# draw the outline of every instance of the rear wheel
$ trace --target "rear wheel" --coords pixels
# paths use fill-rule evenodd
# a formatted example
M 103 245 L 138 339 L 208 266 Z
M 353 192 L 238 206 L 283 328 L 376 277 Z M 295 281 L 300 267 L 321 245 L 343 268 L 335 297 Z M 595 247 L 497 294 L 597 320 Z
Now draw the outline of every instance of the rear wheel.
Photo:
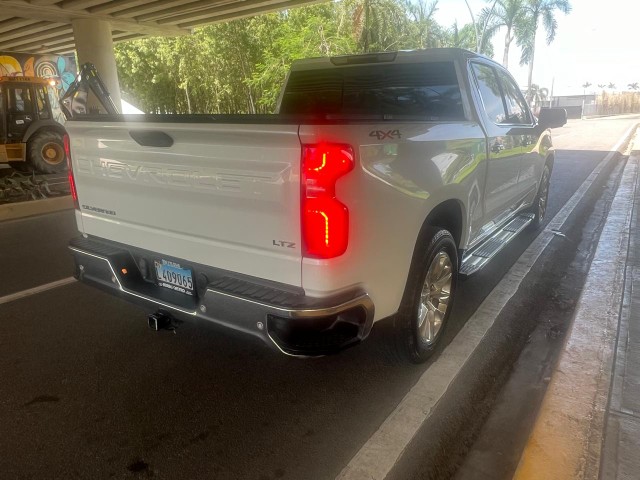
M 425 241 L 420 243 L 425 246 L 415 254 L 406 288 L 400 308 L 394 319 L 393 345 L 397 356 L 413 363 L 422 363 L 430 357 L 441 342 L 446 325 L 450 316 L 457 283 L 458 259 L 456 244 L 451 234 L 446 230 L 435 227 L 428 227 L 422 237 Z
M 65 172 L 67 168 L 62 137 L 60 134 L 54 131 L 37 132 L 28 142 L 28 162 L 37 172 L 47 174 L 61 173 Z

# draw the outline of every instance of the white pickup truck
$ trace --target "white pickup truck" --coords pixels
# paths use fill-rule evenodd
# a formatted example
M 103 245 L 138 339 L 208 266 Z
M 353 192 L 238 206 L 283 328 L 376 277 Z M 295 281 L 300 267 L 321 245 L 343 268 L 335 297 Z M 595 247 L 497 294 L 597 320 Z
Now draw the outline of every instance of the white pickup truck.
M 394 328 L 389 342 L 402 357 L 414 362 L 425 361 L 439 342 L 450 315 L 458 280 L 479 270 L 527 225 L 538 226 L 544 215 L 554 155 L 548 128 L 565 125 L 567 113 L 561 109 L 544 109 L 536 120 L 509 72 L 489 59 L 458 48 L 311 59 L 293 63 L 275 115 L 95 115 L 68 121 L 65 145 L 80 237 L 70 242 L 78 279 L 151 308 L 150 324 L 158 325 L 171 316 L 203 319 L 257 336 L 284 353 L 303 357 L 337 352 L 366 338 L 375 322 L 391 317 Z

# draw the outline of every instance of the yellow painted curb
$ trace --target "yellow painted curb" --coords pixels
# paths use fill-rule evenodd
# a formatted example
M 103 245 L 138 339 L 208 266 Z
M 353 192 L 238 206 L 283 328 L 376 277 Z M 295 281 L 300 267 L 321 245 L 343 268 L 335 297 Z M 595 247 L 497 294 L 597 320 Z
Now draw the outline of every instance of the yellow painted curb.
M 0 205 L 0 221 L 16 219 L 31 216 L 55 212 L 74 208 L 73 201 L 70 195 L 60 197 L 50 198 L 39 200 L 6 204 Z

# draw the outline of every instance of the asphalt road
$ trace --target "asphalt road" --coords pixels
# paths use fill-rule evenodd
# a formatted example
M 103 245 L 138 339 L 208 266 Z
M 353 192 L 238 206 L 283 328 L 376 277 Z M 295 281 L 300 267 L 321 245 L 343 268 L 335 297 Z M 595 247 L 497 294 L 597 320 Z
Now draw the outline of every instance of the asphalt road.
M 333 479 L 394 408 L 429 365 L 415 366 L 388 365 L 380 351 L 381 338 L 376 329 L 365 343 L 338 356 L 306 361 L 282 357 L 258 342 L 208 325 L 183 324 L 176 332 L 151 332 L 146 325 L 146 311 L 80 284 L 72 284 L 0 306 L 0 478 L 112 478 L 321 479 Z M 66 250 L 67 240 L 76 234 L 72 211 L 0 223 L 0 297 L 71 275 L 71 260 Z M 635 119 L 627 118 L 574 121 L 556 133 L 555 143 L 558 150 L 551 186 L 548 219 L 554 216 Z M 447 336 L 451 339 L 536 235 L 526 231 L 479 275 L 462 284 Z

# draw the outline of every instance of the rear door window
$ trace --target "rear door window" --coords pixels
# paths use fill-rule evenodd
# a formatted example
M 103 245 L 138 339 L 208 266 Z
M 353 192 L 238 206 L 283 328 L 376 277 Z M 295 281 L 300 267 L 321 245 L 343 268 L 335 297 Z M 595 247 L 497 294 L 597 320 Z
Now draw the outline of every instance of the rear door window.
M 280 113 L 287 114 L 383 115 L 401 115 L 422 116 L 430 120 L 465 120 L 465 115 L 456 72 L 453 62 L 425 62 L 427 63 L 360 65 L 291 72 L 282 100 Z

